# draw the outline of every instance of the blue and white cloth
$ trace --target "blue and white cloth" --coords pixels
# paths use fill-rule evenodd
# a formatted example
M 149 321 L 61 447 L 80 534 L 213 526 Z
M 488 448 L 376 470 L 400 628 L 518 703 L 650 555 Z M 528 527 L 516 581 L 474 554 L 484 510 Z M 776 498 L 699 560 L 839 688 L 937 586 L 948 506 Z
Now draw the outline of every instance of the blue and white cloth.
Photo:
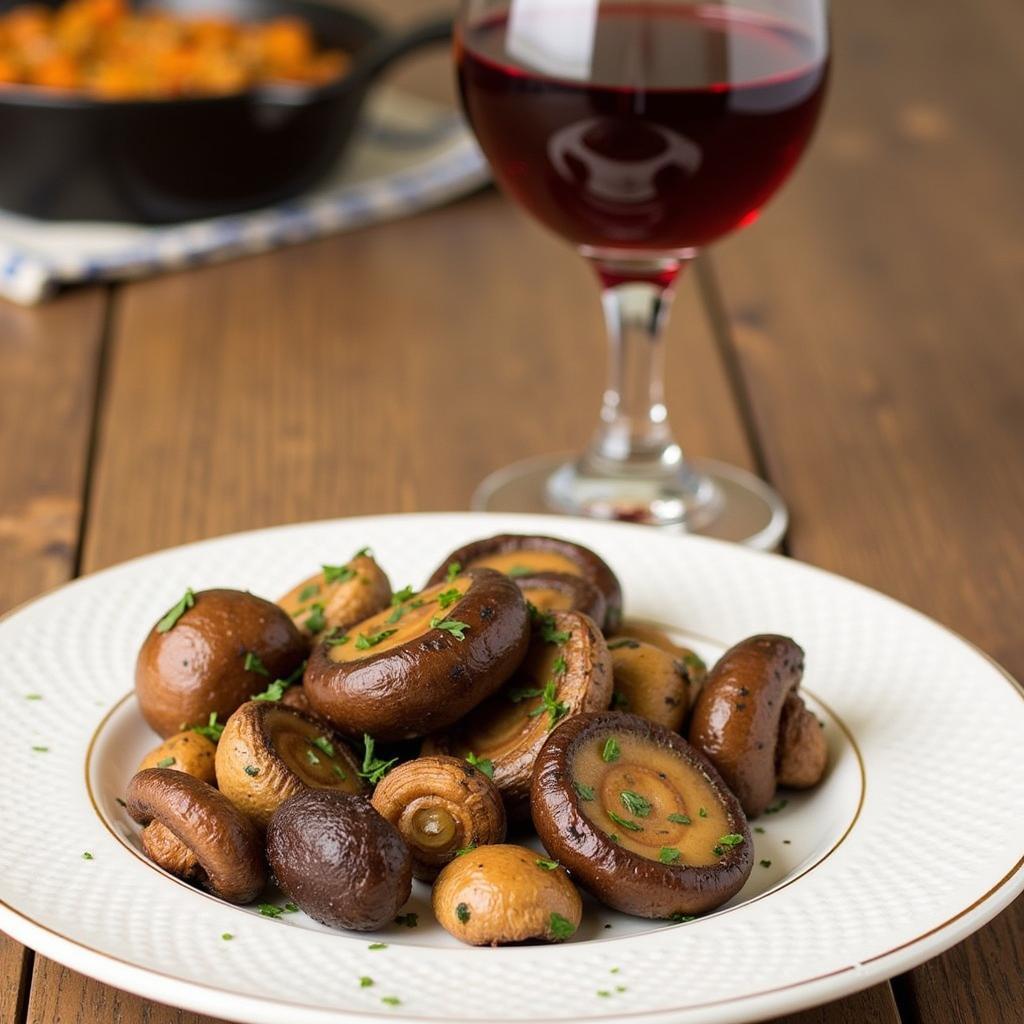
M 0 212 L 0 296 L 26 306 L 44 301 L 65 284 L 135 278 L 177 268 L 227 259 L 403 216 L 442 204 L 477 189 L 488 180 L 485 161 L 460 116 L 449 109 L 395 90 L 380 90 L 368 103 L 364 122 L 337 174 L 304 196 L 279 205 L 247 213 L 169 226 L 40 221 Z

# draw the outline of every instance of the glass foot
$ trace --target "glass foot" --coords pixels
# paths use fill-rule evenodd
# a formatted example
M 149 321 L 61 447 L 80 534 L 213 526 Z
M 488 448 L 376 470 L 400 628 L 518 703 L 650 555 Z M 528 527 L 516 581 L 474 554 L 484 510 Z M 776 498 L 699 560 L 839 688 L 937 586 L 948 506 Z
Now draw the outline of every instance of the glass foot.
M 582 515 L 594 518 L 643 523 L 743 544 L 759 550 L 771 551 L 778 547 L 788 526 L 788 513 L 779 495 L 758 477 L 742 469 L 712 460 L 689 459 L 690 475 L 679 489 L 666 494 L 662 485 L 640 480 L 625 480 L 610 490 L 607 478 L 590 482 L 579 474 L 571 455 L 545 455 L 515 463 L 490 474 L 477 489 L 470 503 L 473 511 L 540 512 Z

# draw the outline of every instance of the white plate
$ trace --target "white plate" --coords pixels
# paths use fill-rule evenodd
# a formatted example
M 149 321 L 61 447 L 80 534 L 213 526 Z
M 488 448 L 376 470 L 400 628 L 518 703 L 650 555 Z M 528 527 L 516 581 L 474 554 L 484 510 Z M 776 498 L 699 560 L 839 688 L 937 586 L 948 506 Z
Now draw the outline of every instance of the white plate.
M 232 1020 L 297 1024 L 333 1021 L 537 1021 L 722 1022 L 759 1019 L 842 996 L 935 955 L 988 921 L 1024 888 L 1024 698 L 1007 673 L 948 630 L 880 594 L 798 563 L 711 541 L 671 536 L 650 529 L 552 518 L 447 514 L 356 519 L 288 527 L 218 539 L 156 554 L 80 580 L 20 610 L 0 623 L 0 713 L 7 728 L 0 754 L 0 926 L 11 935 L 76 970 L 153 999 Z M 150 625 L 189 586 L 237 585 L 274 598 L 318 566 L 370 544 L 397 586 L 420 583 L 449 550 L 470 539 L 506 530 L 561 534 L 591 545 L 607 559 L 622 579 L 628 614 L 669 624 L 708 658 L 748 634 L 771 631 L 794 635 L 807 651 L 806 691 L 825 726 L 831 753 L 830 772 L 821 787 L 757 822 L 756 866 L 748 886 L 728 907 L 702 920 L 675 926 L 626 918 L 590 905 L 579 935 L 566 945 L 484 949 L 461 947 L 433 924 L 426 887 L 413 893 L 419 928 L 391 927 L 377 936 L 329 931 L 296 913 L 275 920 L 222 903 L 164 875 L 137 854 L 137 830 L 116 802 L 142 753 L 155 744 L 130 693 L 136 650 Z

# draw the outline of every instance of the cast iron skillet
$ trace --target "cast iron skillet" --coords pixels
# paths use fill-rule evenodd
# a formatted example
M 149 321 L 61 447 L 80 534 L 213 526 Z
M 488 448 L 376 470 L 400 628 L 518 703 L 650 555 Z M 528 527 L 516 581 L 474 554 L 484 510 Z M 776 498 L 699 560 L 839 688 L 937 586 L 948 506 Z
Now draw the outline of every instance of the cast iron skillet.
M 157 7 L 188 16 L 223 14 L 242 20 L 263 20 L 287 14 L 305 18 L 321 46 L 345 50 L 353 59 L 348 75 L 321 87 L 274 86 L 225 97 L 145 101 L 102 101 L 66 93 L 13 86 L 0 89 L 0 207 L 36 218 L 168 222 L 223 215 L 294 197 L 321 179 L 343 154 L 371 82 L 392 61 L 421 46 L 450 39 L 451 19 L 428 22 L 401 34 L 391 34 L 366 15 L 350 8 L 325 6 L 310 0 L 142 0 L 138 7 Z M 15 6 L 17 0 L 0 0 L 0 11 Z

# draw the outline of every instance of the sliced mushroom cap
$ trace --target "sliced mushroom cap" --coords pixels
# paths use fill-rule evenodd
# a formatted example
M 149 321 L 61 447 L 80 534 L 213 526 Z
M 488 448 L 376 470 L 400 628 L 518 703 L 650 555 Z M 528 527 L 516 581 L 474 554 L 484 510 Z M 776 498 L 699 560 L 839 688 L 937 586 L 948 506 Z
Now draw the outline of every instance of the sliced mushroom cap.
M 790 788 L 805 789 L 817 785 L 825 772 L 828 756 L 827 746 L 821 723 L 806 707 L 802 698 L 792 691 L 786 699 L 781 716 L 777 757 L 777 785 Z
M 197 883 L 219 897 L 233 903 L 249 903 L 259 895 L 267 881 L 262 845 L 253 825 L 224 795 L 209 785 L 182 772 L 166 769 L 146 769 L 132 778 L 126 794 L 126 808 L 134 820 L 145 826 L 157 821 L 194 855 L 197 865 L 178 860 L 178 847 L 172 847 L 173 859 L 160 865 L 171 872 L 187 871 L 186 879 Z M 160 833 L 154 838 L 151 832 L 148 852 L 154 854 L 160 847 Z
M 314 650 L 304 676 L 305 691 L 313 709 L 349 735 L 369 734 L 380 740 L 410 739 L 452 724 L 500 687 L 523 659 L 529 637 L 529 615 L 520 591 L 509 578 L 489 570 L 473 570 L 432 587 L 391 609 L 352 627 L 346 641 L 326 641 Z
M 432 906 L 438 922 L 455 937 L 471 945 L 498 945 L 533 941 L 544 942 L 566 941 L 577 930 L 582 917 L 582 901 L 564 869 L 529 849 L 513 845 L 490 845 L 467 852 L 447 865 L 438 877 L 432 892 Z
M 804 652 L 791 638 L 774 635 L 758 635 L 743 640 L 725 652 L 710 672 L 694 709 L 689 732 L 690 741 L 711 761 L 740 801 L 747 815 L 753 817 L 762 813 L 772 800 L 777 786 L 776 769 L 781 716 L 788 696 L 798 687 L 803 672 Z
M 359 764 L 345 741 L 323 721 L 280 702 L 251 701 L 239 708 L 226 724 L 217 748 L 216 772 L 220 790 L 260 827 L 265 828 L 276 809 L 289 797 L 307 788 L 362 794 L 366 787 L 359 773 Z
M 621 586 L 613 571 L 602 558 L 585 546 L 563 539 L 537 535 L 502 534 L 470 543 L 455 550 L 444 560 L 429 580 L 428 585 L 440 582 L 458 565 L 458 571 L 470 568 L 486 567 L 517 577 L 521 577 L 540 572 L 566 573 L 581 576 L 596 586 L 605 598 L 606 609 L 605 618 L 598 623 L 607 631 L 614 630 L 621 618 L 622 600 Z
M 428 882 L 463 848 L 503 842 L 506 834 L 506 817 L 500 793 L 485 773 L 463 760 L 442 756 L 426 756 L 401 764 L 390 772 L 377 786 L 372 797 L 372 804 L 381 815 L 397 827 L 413 855 L 413 875 Z
M 463 758 L 470 756 L 493 763 L 493 779 L 505 802 L 506 810 L 512 820 L 523 820 L 529 815 L 529 796 L 534 760 L 554 726 L 568 716 L 608 707 L 612 690 L 611 658 L 598 625 L 580 612 L 560 612 L 540 618 L 534 628 L 528 654 L 519 669 L 500 691 L 469 714 L 449 732 L 428 737 L 424 744 L 424 753 L 441 753 Z
M 253 694 L 262 691 L 271 679 L 288 677 L 301 663 L 307 651 L 307 642 L 279 606 L 247 592 L 215 588 L 192 595 L 192 604 L 166 629 L 167 616 L 150 631 L 138 654 L 135 680 L 136 692 L 143 717 L 158 734 L 166 738 L 188 727 L 206 724 L 212 712 L 224 720 Z
M 607 605 L 604 594 L 589 580 L 579 575 L 555 572 L 539 572 L 526 575 L 512 575 L 526 600 L 541 613 L 550 613 L 558 611 L 577 611 L 587 615 L 599 624 L 605 622 Z
M 614 680 L 613 709 L 627 711 L 676 731 L 680 730 L 688 712 L 690 700 L 690 680 L 685 664 L 673 655 L 653 645 L 629 638 L 619 638 L 608 643 L 612 659 Z
M 316 640 L 335 631 L 340 632 L 388 607 L 392 594 L 390 582 L 387 576 L 369 553 L 364 551 L 356 554 L 349 562 L 339 566 L 327 565 L 318 573 L 305 580 L 282 597 L 277 602 L 293 620 L 303 634 Z
M 753 851 L 749 830 L 740 805 L 709 762 L 676 733 L 634 715 L 608 712 L 576 716 L 558 727 L 542 749 L 535 766 L 531 801 L 534 824 L 546 849 L 572 873 L 575 879 L 609 907 L 641 917 L 660 918 L 704 913 L 724 903 L 741 889 L 753 866 Z
M 287 800 L 276 812 L 267 831 L 267 854 L 275 876 L 286 893 L 307 914 L 327 926 L 365 931 L 377 929 L 391 922 L 411 893 L 412 857 L 396 828 L 379 815 L 365 798 L 322 790 L 307 790 Z
M 169 768 L 186 773 L 212 785 L 216 785 L 215 764 L 216 744 L 203 735 L 187 730 L 170 737 L 149 753 L 139 765 L 139 771 L 151 768 Z

